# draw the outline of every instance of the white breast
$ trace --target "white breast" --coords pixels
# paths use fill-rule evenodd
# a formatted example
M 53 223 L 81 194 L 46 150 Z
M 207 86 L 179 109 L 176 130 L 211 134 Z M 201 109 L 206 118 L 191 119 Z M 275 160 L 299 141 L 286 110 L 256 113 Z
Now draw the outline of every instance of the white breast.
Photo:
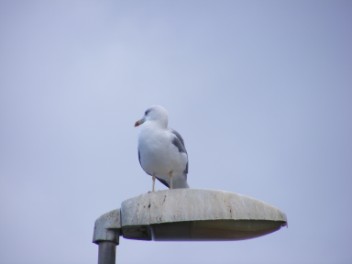
M 151 125 L 146 125 L 140 132 L 138 146 L 140 157 L 141 166 L 148 174 L 157 176 L 159 178 L 168 179 L 168 175 L 171 170 L 175 175 L 179 174 L 182 175 L 186 167 L 187 161 L 187 154 L 179 152 L 179 151 L 175 145 L 173 145 L 172 140 L 174 136 L 169 130 L 161 129 L 156 128 Z

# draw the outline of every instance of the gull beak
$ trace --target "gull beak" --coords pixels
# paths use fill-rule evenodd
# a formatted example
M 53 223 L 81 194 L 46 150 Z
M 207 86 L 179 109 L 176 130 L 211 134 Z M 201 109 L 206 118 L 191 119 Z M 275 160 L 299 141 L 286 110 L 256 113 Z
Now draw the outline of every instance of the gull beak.
M 143 118 L 135 122 L 135 127 L 136 127 L 144 123 L 145 122 L 145 118 Z

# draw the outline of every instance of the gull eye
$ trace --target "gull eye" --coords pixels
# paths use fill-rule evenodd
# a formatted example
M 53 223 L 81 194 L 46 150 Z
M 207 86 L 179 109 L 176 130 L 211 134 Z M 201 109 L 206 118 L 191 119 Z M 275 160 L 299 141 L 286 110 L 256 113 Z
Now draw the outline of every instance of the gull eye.
M 151 110 L 149 109 L 145 111 L 145 116 L 149 114 Z

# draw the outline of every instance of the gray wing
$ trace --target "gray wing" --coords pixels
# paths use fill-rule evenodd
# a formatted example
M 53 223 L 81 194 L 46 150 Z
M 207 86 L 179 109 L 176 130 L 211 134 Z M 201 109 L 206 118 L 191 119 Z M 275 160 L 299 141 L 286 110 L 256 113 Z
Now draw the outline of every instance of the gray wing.
M 173 140 L 172 141 L 173 144 L 178 148 L 179 152 L 183 152 L 187 154 L 186 147 L 185 149 L 184 141 L 182 137 L 177 131 L 173 130 L 171 130 L 172 134 L 176 135 L 175 136 Z
M 138 148 L 138 159 L 141 166 L 142 166 L 141 162 L 141 158 L 140 151 Z
M 167 187 L 170 188 L 169 184 L 164 180 L 157 177 L 156 177 L 159 181 Z
M 187 153 L 185 146 L 184 141 L 181 135 L 176 131 L 172 129 L 170 129 L 171 133 L 176 136 L 174 138 L 172 141 L 172 142 L 178 149 L 180 153 Z M 184 173 L 187 177 L 188 169 L 188 161 L 187 159 L 186 169 L 185 167 Z

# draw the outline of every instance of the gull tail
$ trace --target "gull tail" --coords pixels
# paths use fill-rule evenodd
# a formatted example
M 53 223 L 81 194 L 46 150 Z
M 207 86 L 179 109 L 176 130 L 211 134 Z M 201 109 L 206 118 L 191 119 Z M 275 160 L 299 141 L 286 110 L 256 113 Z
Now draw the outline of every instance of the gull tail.
M 187 182 L 187 176 L 185 175 L 183 175 L 179 177 L 173 177 L 173 182 L 172 186 L 173 184 L 173 189 L 188 188 L 189 188 L 189 186 Z

